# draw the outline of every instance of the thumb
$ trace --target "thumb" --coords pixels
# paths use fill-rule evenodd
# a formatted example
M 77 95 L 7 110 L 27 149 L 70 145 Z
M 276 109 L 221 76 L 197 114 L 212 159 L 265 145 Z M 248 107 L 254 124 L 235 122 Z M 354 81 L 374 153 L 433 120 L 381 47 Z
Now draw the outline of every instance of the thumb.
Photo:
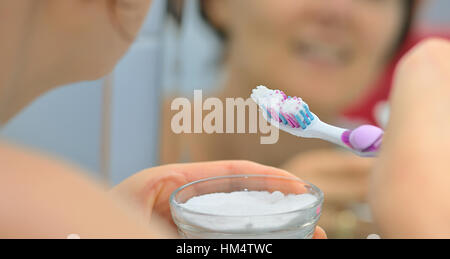
M 316 227 L 315 234 L 314 232 L 313 239 L 327 239 L 327 236 L 324 230 L 320 227 Z

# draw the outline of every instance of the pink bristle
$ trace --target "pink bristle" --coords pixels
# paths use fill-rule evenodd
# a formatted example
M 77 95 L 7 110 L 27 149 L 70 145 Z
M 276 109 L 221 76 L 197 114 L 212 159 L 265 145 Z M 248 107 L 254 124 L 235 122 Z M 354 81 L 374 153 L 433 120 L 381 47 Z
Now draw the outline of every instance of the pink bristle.
M 294 127 L 294 126 L 291 120 L 284 115 L 283 115 L 287 122 L 289 126 Z
M 289 116 L 288 118 L 287 114 L 281 111 L 280 110 L 281 115 L 285 118 L 290 126 L 293 126 L 291 122 Z
M 281 120 L 278 115 L 277 112 L 275 112 L 273 108 L 270 108 L 269 111 L 272 116 L 273 119 L 279 122 L 281 121 Z
M 287 114 L 283 113 L 283 115 L 289 123 L 291 127 L 296 128 L 298 127 L 295 119 L 294 121 L 291 116 L 288 115 L 290 114 Z
M 295 116 L 291 115 L 292 114 L 287 114 L 287 117 L 293 122 L 294 128 L 299 128 L 300 126 L 300 125 L 296 119 Z

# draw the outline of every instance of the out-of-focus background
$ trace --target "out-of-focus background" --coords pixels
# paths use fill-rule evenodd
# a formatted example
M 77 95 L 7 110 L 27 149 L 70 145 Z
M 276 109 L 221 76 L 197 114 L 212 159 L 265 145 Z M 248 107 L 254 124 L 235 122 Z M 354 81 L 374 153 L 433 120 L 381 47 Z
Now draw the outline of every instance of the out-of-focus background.
M 11 140 L 46 152 L 76 164 L 86 169 L 99 179 L 108 178 L 111 184 L 117 183 L 139 170 L 156 165 L 158 160 L 159 130 L 158 123 L 160 119 L 159 106 L 164 91 L 177 84 L 176 80 L 185 79 L 183 85 L 188 91 L 193 87 L 206 87 L 216 72 L 209 66 L 201 66 L 217 49 L 214 41 L 204 41 L 201 37 L 206 29 L 196 24 L 196 19 L 186 19 L 184 28 L 173 33 L 185 34 L 181 41 L 171 41 L 167 31 L 173 29 L 166 20 L 166 0 L 154 0 L 150 18 L 146 21 L 140 36 L 109 78 L 91 82 L 83 82 L 57 89 L 41 97 L 8 124 L 1 132 L 1 136 Z M 450 0 L 434 0 L 420 16 L 420 23 L 428 27 L 437 26 L 450 28 Z M 184 53 L 185 62 L 174 68 L 168 65 L 175 55 Z M 188 0 L 187 8 L 195 8 L 195 0 Z M 195 81 L 195 86 L 188 84 Z

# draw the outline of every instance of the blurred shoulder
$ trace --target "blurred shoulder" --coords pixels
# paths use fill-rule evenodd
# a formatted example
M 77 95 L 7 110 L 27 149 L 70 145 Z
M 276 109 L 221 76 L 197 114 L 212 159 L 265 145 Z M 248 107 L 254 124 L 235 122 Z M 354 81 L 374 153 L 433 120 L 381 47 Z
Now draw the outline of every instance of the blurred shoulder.
M 9 143 L 8 142 L 0 141 L 0 185 L 7 185 L 16 184 L 24 187 L 27 186 L 36 186 L 40 184 L 43 186 L 48 185 L 56 181 L 67 180 L 81 173 L 85 173 L 81 170 L 66 163 L 49 157 L 37 151 L 32 150 Z

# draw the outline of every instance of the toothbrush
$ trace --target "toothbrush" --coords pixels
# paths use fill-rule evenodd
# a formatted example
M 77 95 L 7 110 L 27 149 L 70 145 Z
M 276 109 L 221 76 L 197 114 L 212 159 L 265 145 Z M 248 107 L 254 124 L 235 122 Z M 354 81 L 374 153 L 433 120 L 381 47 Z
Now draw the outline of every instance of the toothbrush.
M 310 111 L 309 107 L 301 98 L 287 96 L 283 91 L 277 90 L 271 90 L 264 86 L 259 86 L 251 92 L 251 97 L 263 111 L 263 117 L 274 126 L 284 131 L 296 136 L 306 138 L 318 138 L 338 145 L 362 157 L 373 157 L 377 155 L 381 145 L 384 132 L 380 128 L 370 125 L 364 125 L 352 130 L 341 128 L 322 122 L 315 114 Z

